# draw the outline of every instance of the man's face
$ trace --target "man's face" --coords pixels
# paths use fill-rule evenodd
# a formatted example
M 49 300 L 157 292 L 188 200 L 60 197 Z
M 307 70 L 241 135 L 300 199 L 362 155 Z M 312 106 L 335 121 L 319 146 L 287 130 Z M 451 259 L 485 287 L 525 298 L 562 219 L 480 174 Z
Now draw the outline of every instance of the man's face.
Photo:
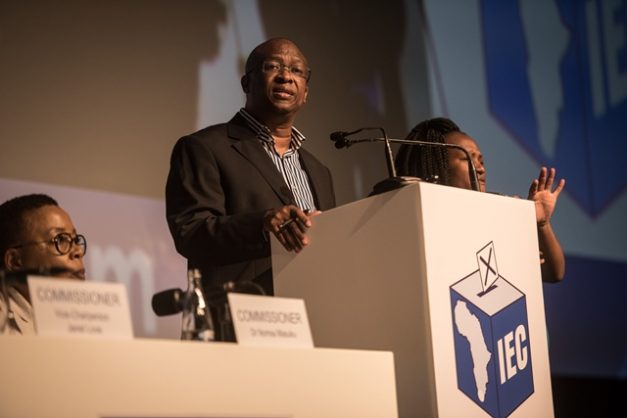
M 485 192 L 486 186 L 486 171 L 483 162 L 483 156 L 476 142 L 468 136 L 459 132 L 453 132 L 445 136 L 445 142 L 449 144 L 459 145 L 468 151 L 476 168 L 480 191 Z M 461 150 L 453 149 L 448 149 L 448 155 L 449 185 L 456 187 L 467 189 L 471 189 L 468 167 L 468 161 L 465 155 Z
M 4 260 L 9 270 L 16 271 L 41 270 L 57 271 L 56 276 L 85 280 L 85 271 L 83 263 L 83 250 L 73 243 L 68 254 L 60 254 L 52 240 L 59 233 L 67 233 L 76 238 L 76 230 L 68 214 L 61 208 L 51 205 L 47 205 L 25 213 L 24 218 L 24 230 L 21 239 L 16 245 L 31 243 L 11 250 L 12 254 L 8 263 Z
M 276 40 L 265 44 L 260 50 L 254 67 L 243 82 L 244 86 L 247 90 L 247 110 L 252 111 L 255 116 L 262 118 L 283 115 L 294 115 L 305 103 L 308 93 L 308 82 L 306 78 L 309 70 L 307 61 L 296 45 L 286 40 Z

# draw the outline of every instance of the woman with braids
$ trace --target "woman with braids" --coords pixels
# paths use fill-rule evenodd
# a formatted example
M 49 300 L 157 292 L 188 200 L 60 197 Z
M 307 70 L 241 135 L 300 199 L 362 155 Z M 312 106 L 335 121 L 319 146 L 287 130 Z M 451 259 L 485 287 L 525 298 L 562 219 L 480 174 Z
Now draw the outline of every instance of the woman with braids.
M 538 178 L 533 180 L 529 189 L 528 199 L 535 202 L 540 254 L 542 278 L 544 282 L 556 282 L 563 279 L 565 270 L 565 260 L 561 246 L 552 228 L 550 221 L 558 198 L 565 185 L 565 180 L 560 180 L 554 188 L 555 169 L 542 167 Z M 468 163 L 465 155 L 461 150 L 438 147 L 425 147 L 404 145 L 399 148 L 395 161 L 398 175 L 418 177 L 426 181 L 467 189 L 471 189 L 468 171 Z M 476 168 L 480 192 L 486 192 L 486 170 L 481 152 L 475 140 L 465 133 L 452 121 L 446 118 L 434 118 L 422 122 L 415 126 L 406 139 L 458 145 L 466 149 L 470 155 Z

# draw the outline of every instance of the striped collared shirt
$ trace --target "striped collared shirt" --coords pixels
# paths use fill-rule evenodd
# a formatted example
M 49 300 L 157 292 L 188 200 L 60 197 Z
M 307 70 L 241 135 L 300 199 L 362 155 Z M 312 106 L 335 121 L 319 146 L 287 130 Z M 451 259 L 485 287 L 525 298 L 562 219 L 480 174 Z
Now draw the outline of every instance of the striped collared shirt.
M 252 115 L 242 108 L 238 113 L 244 118 L 248 125 L 258 137 L 271 160 L 282 175 L 285 182 L 291 190 L 295 198 L 297 206 L 304 210 L 315 211 L 315 206 L 313 196 L 307 174 L 301 166 L 298 149 L 299 150 L 306 138 L 296 128 L 292 127 L 291 140 L 289 149 L 281 157 L 276 151 L 274 146 L 275 142 L 268 127 L 256 120 Z

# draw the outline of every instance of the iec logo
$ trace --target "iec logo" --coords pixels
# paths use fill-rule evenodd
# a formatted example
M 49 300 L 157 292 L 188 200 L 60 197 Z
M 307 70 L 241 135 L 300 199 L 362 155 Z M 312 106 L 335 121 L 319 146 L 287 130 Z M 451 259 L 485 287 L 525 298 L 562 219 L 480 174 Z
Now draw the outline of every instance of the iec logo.
M 488 103 L 493 116 L 530 155 L 542 165 L 557 166 L 559 176 L 568 179 L 567 191 L 591 217 L 597 217 L 623 192 L 627 184 L 627 170 L 623 169 L 627 152 L 627 47 L 627 16 L 624 0 L 481 0 L 481 8 Z
M 456 365 L 458 388 L 492 417 L 507 417 L 534 392 L 532 368 L 531 347 L 529 338 L 526 301 L 525 295 L 499 274 L 493 241 L 479 250 L 476 255 L 479 268 L 450 287 Z

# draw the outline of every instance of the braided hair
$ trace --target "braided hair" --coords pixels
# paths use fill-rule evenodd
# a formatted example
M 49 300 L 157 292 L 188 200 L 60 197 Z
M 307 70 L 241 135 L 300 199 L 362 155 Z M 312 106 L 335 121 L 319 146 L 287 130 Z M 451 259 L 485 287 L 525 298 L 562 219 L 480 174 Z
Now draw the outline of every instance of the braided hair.
M 418 177 L 425 181 L 434 182 L 447 185 L 449 184 L 448 167 L 448 153 L 446 148 L 440 147 L 414 146 L 405 144 L 400 147 L 395 159 L 395 163 L 398 175 Z M 452 121 L 447 118 L 440 117 L 426 120 L 415 126 L 405 139 L 410 140 L 438 143 L 445 143 L 445 136 L 450 133 L 455 132 L 461 132 L 459 127 Z

